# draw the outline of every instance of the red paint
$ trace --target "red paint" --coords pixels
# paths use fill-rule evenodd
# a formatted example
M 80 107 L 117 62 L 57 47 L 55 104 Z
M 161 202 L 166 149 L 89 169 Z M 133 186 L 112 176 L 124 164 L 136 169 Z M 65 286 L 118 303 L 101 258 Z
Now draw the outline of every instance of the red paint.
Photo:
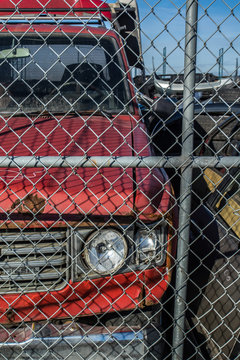
M 139 214 L 140 219 L 148 221 L 155 221 L 160 218 L 169 211 L 172 195 L 171 184 L 164 170 L 157 168 L 152 169 L 144 168 L 136 168 L 136 183 L 138 184 L 136 192 L 135 205 L 136 210 Z M 147 129 L 143 123 L 132 120 L 133 124 L 133 137 L 135 156 L 151 156 L 152 154 L 148 142 Z
M 132 168 L 124 172 L 120 169 L 110 169 L 104 168 L 99 171 L 94 168 L 85 169 L 81 168 L 75 170 L 54 168 L 47 171 L 40 169 L 26 169 L 21 172 L 17 173 L 17 169 L 12 170 L 2 169 L 1 174 L 0 189 L 4 190 L 1 195 L 1 208 L 8 212 L 12 209 L 11 213 L 18 212 L 17 207 L 14 211 L 13 204 L 19 199 L 23 199 L 30 194 L 39 196 L 47 201 L 42 213 L 47 214 L 59 213 L 64 214 L 90 213 L 96 215 L 106 215 L 115 211 L 120 215 L 130 213 L 133 208 Z M 7 122 L 10 130 L 1 133 L 1 148 L 0 155 L 4 156 L 7 152 L 11 156 L 23 155 L 30 156 L 34 154 L 38 156 L 69 156 L 96 155 L 103 156 L 114 154 L 125 156 L 131 156 L 131 149 L 132 143 L 130 134 L 131 128 L 130 122 L 124 121 L 120 118 L 113 121 L 112 126 L 107 119 L 100 117 L 94 117 L 86 119 L 69 116 L 61 120 L 61 128 L 58 124 L 57 119 L 52 118 L 46 119 L 38 119 L 34 124 L 34 129 L 31 120 L 24 118 L 13 118 Z M 51 145 L 45 142 L 45 136 L 48 136 L 48 141 Z M 22 144 L 17 141 L 18 137 L 22 138 Z M 122 142 L 123 137 L 127 139 L 127 144 Z M 3 127 L 3 120 L 0 120 L 0 126 Z M 110 186 L 114 182 L 114 189 Z M 96 139 L 98 135 L 101 142 Z M 107 127 L 108 131 L 104 132 Z
M 112 212 L 116 215 L 135 215 L 139 213 L 140 219 L 153 221 L 164 214 L 169 208 L 169 201 L 171 190 L 168 182 L 160 170 L 136 169 L 136 178 L 138 185 L 134 203 L 133 174 L 134 170 L 130 168 L 124 171 L 120 168 L 104 168 L 100 170 L 93 168 L 66 169 L 52 168 L 46 171 L 42 169 L 24 169 L 20 172 L 16 169 L 0 169 L 1 212 L 7 212 L 11 214 L 19 213 L 18 201 L 29 196 L 37 196 L 45 201 L 45 205 L 40 209 L 39 214 L 64 214 L 73 215 L 90 213 L 94 215 L 108 215 Z M 32 120 L 22 117 L 8 119 L 8 127 L 4 128 L 5 122 L 0 118 L 0 128 L 5 129 L 0 133 L 1 143 L 0 156 L 5 156 L 6 152 L 10 156 L 29 156 L 33 155 L 40 156 L 81 156 L 85 155 L 92 156 L 132 156 L 133 145 L 138 154 L 150 155 L 144 128 L 141 124 L 135 129 L 131 137 L 132 124 L 129 116 L 119 116 L 110 122 L 107 118 L 97 116 L 80 118 L 75 116 L 68 116 L 61 118 L 40 118 L 34 121 L 34 128 Z M 136 150 L 145 148 L 144 152 Z M 61 127 L 57 125 L 60 120 Z M 48 137 L 48 143 L 44 140 Z M 17 141 L 21 137 L 21 142 Z

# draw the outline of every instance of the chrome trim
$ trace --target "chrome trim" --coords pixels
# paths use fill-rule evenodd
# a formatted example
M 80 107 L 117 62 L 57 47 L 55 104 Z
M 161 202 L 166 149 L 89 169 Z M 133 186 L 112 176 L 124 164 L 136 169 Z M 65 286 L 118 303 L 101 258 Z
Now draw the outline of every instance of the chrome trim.
M 16 248 L 10 251 L 8 247 L 6 250 L 4 246 L 2 247 L 1 256 L 6 255 L 15 255 L 13 254 L 20 255 L 35 254 L 39 253 L 39 254 L 43 253 L 54 254 L 62 250 L 62 247 L 53 245 L 45 246 L 41 246 L 41 244 L 40 243 L 37 247 L 29 249 L 27 248 L 21 247 L 23 248 Z
M 124 326 L 111 327 L 111 331 L 103 326 L 92 326 L 66 320 L 63 324 L 41 323 L 30 323 L 22 327 L 6 328 L 1 327 L 0 332 L 0 347 L 6 346 L 9 347 L 13 347 L 17 346 L 22 347 L 27 344 L 32 343 L 45 343 L 43 342 L 52 343 L 61 342 L 67 339 L 67 342 L 75 343 L 79 343 L 82 341 L 92 343 L 92 341 L 97 342 L 114 341 L 115 339 L 121 341 L 137 339 L 139 340 L 144 338 L 140 325 L 131 326 L 131 328 Z M 5 342 L 1 340 L 5 338 Z
M 115 360 L 116 356 L 122 354 L 123 347 L 133 360 L 139 360 L 139 357 L 144 358 L 150 354 L 149 351 L 150 346 L 154 346 L 154 350 L 160 360 L 162 358 L 164 343 L 161 334 L 161 329 L 151 325 L 144 326 L 140 324 L 128 326 L 112 326 L 108 327 L 95 325 L 95 326 L 67 320 L 61 324 L 47 322 L 49 323 L 29 323 L 21 327 L 9 328 L 0 328 L 0 350 L 5 359 L 11 360 L 16 359 L 22 360 L 29 357 L 38 360 L 42 359 L 42 356 L 51 358 L 52 354 L 61 354 L 62 358 L 66 358 L 70 360 L 76 360 L 81 353 L 82 358 L 99 360 L 106 357 L 110 360 Z
M 0 293 L 25 291 L 26 292 L 42 290 L 46 290 L 46 282 L 52 282 L 52 290 L 64 287 L 69 279 L 69 274 L 67 246 L 69 240 L 67 231 L 50 231 L 28 232 L 4 233 L 0 234 L 0 254 L 1 258 L 0 265 Z
M 4 262 L 0 262 L 0 267 L 4 268 L 2 269 L 4 270 L 8 268 L 14 269 L 17 268 L 19 269 L 25 267 L 43 267 L 47 265 L 55 266 L 59 266 L 65 264 L 66 262 L 65 257 L 60 257 L 56 259 L 47 258 L 44 260 L 30 260 L 25 263 L 22 260 L 21 262 L 15 261 Z
M 163 93 L 172 94 L 179 93 L 183 93 L 184 87 L 183 83 L 178 83 L 161 80 L 155 78 L 154 81 L 155 88 L 159 91 Z M 200 82 L 195 86 L 194 91 L 197 92 L 202 92 L 207 91 L 216 90 L 222 87 L 223 86 L 234 84 L 234 81 L 230 78 L 223 78 L 221 79 L 216 81 L 208 82 Z
M 77 345 L 77 344 L 81 345 L 81 341 L 91 344 L 99 342 L 113 342 L 114 340 L 121 341 L 143 340 L 144 336 L 140 329 L 137 333 L 133 332 L 118 332 L 110 334 L 92 334 L 84 336 L 85 335 L 80 335 L 52 337 L 37 338 L 37 337 L 29 339 L 25 341 L 17 343 L 15 342 L 9 343 L 11 342 L 0 343 L 0 348 L 5 346 L 8 347 L 24 347 L 28 344 L 34 344 L 34 346 L 41 343 L 54 344 L 61 342 L 66 342 L 70 345 Z

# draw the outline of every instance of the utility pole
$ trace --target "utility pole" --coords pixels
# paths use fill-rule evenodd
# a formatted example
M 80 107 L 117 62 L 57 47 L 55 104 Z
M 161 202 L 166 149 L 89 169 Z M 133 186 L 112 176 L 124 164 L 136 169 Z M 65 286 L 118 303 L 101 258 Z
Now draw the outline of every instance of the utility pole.
M 238 58 L 236 58 L 236 64 L 235 77 L 235 81 L 239 80 L 238 79 L 238 67 L 239 69 L 238 62 Z
M 223 54 L 224 50 L 225 49 L 221 48 L 219 50 L 219 57 L 218 59 L 219 69 L 218 76 L 220 80 L 223 76 Z
M 166 56 L 167 52 L 167 48 L 165 46 L 163 49 L 163 73 L 164 77 L 166 74 L 166 70 L 167 58 L 167 54 Z

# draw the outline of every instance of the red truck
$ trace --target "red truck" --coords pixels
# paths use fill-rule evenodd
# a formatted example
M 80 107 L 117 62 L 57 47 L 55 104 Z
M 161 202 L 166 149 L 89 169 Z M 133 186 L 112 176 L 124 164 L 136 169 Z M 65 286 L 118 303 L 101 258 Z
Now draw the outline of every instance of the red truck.
M 0 155 L 15 161 L 18 157 L 49 158 L 50 166 L 20 167 L 16 165 L 0 168 L 0 247 L 1 251 L 0 286 L 0 352 L 6 359 L 81 359 L 111 359 L 123 352 L 122 358 L 139 358 L 152 359 L 157 346 L 151 351 L 150 343 L 158 346 L 158 353 L 163 351 L 159 324 L 153 327 L 154 315 L 161 319 L 161 312 L 151 307 L 159 303 L 171 279 L 176 228 L 174 199 L 170 182 L 163 169 L 99 167 L 95 165 L 91 168 L 55 165 L 54 158 L 104 156 L 117 157 L 148 156 L 152 154 L 146 127 L 139 110 L 130 71 L 134 64 L 142 68 L 140 51 L 135 50 L 137 30 L 128 21 L 136 17 L 136 10 L 125 3 L 110 5 L 97 0 L 51 1 L 23 0 L 16 5 L 10 0 L 0 0 L 1 33 L 0 50 Z M 104 25 L 107 19 L 111 25 Z

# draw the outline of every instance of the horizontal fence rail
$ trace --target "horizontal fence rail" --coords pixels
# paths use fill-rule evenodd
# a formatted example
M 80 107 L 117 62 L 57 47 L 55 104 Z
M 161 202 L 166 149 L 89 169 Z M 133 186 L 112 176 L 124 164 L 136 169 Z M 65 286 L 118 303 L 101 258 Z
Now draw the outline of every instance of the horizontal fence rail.
M 24 167 L 28 168 L 37 167 L 72 167 L 76 168 L 81 167 L 85 168 L 98 167 L 109 167 L 126 169 L 127 168 L 152 168 L 156 167 L 175 168 L 182 167 L 203 168 L 208 167 L 223 168 L 240 167 L 240 161 L 239 156 L 219 157 L 191 157 L 187 156 L 171 157 L 150 156 L 142 157 L 135 156 L 131 157 L 88 156 L 69 156 L 64 157 L 54 156 L 31 157 L 33 156 L 15 157 L 4 157 L 0 156 L 0 167 Z

